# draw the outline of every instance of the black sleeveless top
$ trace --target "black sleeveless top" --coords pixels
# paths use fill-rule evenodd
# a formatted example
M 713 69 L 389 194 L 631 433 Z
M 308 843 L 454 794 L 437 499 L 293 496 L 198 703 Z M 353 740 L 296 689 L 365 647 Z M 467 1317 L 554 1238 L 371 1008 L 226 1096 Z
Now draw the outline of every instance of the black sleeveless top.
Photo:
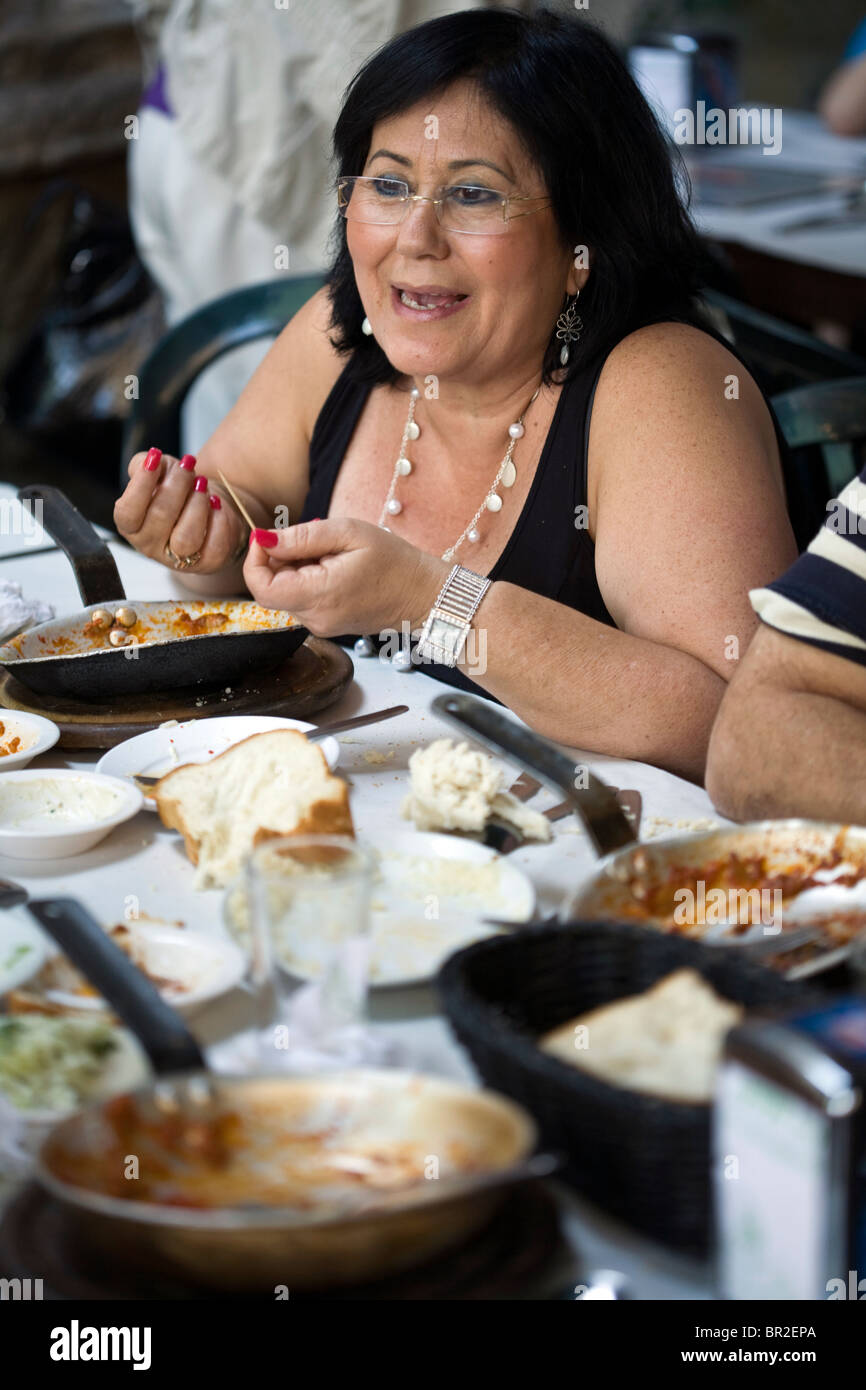
M 507 581 L 565 605 L 610 626 L 616 626 L 605 605 L 595 575 L 594 545 L 587 529 L 587 459 L 590 418 L 596 386 L 607 356 L 595 358 L 563 386 L 526 501 L 506 546 L 487 576 L 492 581 Z M 351 379 L 349 362 L 332 388 L 316 420 L 309 452 L 310 486 L 300 520 L 327 516 L 336 479 L 353 433 L 373 385 Z M 494 698 L 456 668 L 426 662 L 418 668 L 427 675 L 489 699 Z M 692 323 L 721 343 L 749 369 L 737 350 L 712 328 Z M 786 444 L 770 406 L 781 456 Z M 471 566 L 470 546 L 457 561 Z M 356 640 L 354 634 L 335 639 L 347 645 Z

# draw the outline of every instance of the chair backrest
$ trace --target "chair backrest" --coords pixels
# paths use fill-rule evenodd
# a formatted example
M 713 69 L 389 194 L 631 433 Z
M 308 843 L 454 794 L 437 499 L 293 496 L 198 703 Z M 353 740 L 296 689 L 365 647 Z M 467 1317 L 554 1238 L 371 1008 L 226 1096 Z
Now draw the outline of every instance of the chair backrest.
M 762 388 L 770 394 L 787 390 L 809 383 L 866 375 L 866 359 L 857 354 L 827 344 L 808 332 L 714 290 L 706 289 L 701 298 L 710 311 L 713 323 L 742 354 Z
M 121 483 L 125 485 L 128 459 L 157 440 L 164 452 L 176 455 L 179 451 L 181 407 L 194 381 L 207 367 L 225 353 L 257 339 L 277 335 L 291 318 L 324 283 L 322 275 L 285 277 L 241 288 L 208 303 L 174 326 L 161 339 L 139 370 L 138 392 L 124 429 L 121 465 Z
M 862 375 L 798 387 L 772 397 L 772 405 L 790 451 L 786 479 L 792 522 L 801 549 L 807 544 L 826 518 L 827 503 L 866 466 L 866 375 Z

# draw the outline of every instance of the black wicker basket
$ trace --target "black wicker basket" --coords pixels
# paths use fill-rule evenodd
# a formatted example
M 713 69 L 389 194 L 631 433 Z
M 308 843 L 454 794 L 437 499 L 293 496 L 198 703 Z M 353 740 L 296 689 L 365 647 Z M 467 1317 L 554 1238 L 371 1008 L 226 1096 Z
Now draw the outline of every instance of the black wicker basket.
M 723 997 L 753 1009 L 773 1011 L 815 1004 L 816 991 L 792 983 L 733 948 L 709 946 L 635 925 L 607 922 L 545 927 L 484 940 L 453 955 L 441 970 L 437 983 L 450 1024 L 487 1085 L 517 1100 L 537 1118 L 544 1144 L 567 1155 L 566 1179 L 600 1206 L 661 1242 L 702 1255 L 709 1249 L 711 1228 L 711 1106 L 660 1099 L 605 1082 L 539 1050 L 534 1041 L 539 1035 L 589 1010 L 645 990 L 676 969 L 692 966 Z

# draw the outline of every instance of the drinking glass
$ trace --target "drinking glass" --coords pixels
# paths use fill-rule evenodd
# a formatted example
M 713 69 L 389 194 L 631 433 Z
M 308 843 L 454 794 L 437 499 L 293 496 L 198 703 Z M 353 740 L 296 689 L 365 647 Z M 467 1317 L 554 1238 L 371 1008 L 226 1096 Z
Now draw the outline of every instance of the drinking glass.
M 266 1028 L 277 1051 L 284 1054 L 273 1062 L 290 1061 L 295 1050 L 341 1053 L 341 1045 L 362 1027 L 365 1015 L 371 944 L 370 899 L 373 861 L 350 837 L 331 835 L 304 835 L 270 839 L 257 847 L 249 857 L 245 871 L 250 923 L 250 955 L 249 978 L 258 1002 L 260 1041 Z M 314 987 L 301 994 L 298 981 L 312 982 Z

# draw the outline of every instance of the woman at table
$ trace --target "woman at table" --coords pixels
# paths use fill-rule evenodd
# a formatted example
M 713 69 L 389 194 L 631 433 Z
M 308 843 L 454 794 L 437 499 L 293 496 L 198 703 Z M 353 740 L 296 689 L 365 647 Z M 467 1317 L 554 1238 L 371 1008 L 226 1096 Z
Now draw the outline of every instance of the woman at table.
M 257 522 L 241 575 L 258 602 L 292 612 L 317 635 L 371 634 L 395 645 L 392 634 L 425 628 L 417 653 L 427 674 L 498 698 L 543 734 L 572 746 L 652 762 L 699 780 L 721 694 L 756 625 L 747 591 L 780 575 L 796 555 L 785 507 L 778 426 L 743 363 L 694 315 L 702 265 L 699 241 L 678 197 L 664 136 L 624 64 L 599 31 L 576 17 L 471 11 L 432 21 L 391 41 L 366 63 L 349 88 L 334 135 L 340 211 L 329 283 L 293 318 L 198 459 L 137 455 L 115 513 L 118 530 L 140 551 L 177 568 L 198 592 L 237 593 L 248 535 L 217 477 L 221 469 Z

